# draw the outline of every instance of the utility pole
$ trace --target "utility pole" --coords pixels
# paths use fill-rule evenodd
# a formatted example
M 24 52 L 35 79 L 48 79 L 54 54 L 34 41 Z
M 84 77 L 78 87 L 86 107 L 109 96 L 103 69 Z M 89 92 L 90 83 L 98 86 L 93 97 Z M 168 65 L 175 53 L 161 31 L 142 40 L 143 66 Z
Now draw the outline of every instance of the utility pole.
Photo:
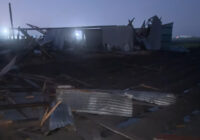
M 9 12 L 10 16 L 11 28 L 13 38 L 14 40 L 14 30 L 13 21 L 12 12 L 11 3 L 9 3 Z

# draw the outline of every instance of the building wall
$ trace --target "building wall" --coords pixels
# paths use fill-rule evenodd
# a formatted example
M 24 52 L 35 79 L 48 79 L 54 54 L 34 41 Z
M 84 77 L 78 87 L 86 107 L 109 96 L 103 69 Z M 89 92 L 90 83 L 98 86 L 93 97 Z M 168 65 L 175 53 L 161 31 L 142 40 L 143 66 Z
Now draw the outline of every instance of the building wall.
M 110 51 L 114 50 L 121 51 L 133 51 L 134 45 L 134 38 L 133 29 L 129 26 L 114 26 L 110 27 L 102 27 L 103 37 L 103 45 Z
M 170 24 L 166 24 L 162 25 L 162 37 L 161 42 L 162 48 L 170 47 L 172 41 L 172 37 L 173 23 L 168 23 Z
M 127 26 L 102 26 L 98 28 L 74 28 L 54 29 L 49 29 L 46 34 L 45 39 L 47 41 L 52 41 L 55 49 L 57 49 L 61 50 L 65 48 L 70 48 L 71 50 L 76 49 L 82 49 L 94 51 L 103 51 L 101 50 L 107 51 L 111 51 L 115 50 L 122 51 L 132 51 L 134 47 L 134 37 L 133 30 L 131 27 Z M 76 32 L 80 33 L 81 38 L 77 39 L 76 37 Z

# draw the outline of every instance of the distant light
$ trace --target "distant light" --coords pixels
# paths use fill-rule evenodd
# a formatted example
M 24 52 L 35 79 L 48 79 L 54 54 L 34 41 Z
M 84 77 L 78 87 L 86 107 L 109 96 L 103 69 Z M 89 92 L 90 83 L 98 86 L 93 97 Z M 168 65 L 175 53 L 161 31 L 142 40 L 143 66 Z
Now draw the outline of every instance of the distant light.
M 8 39 L 9 37 L 10 31 L 9 33 L 9 28 L 3 27 L 4 28 L 0 28 L 0 37 L 3 39 Z
M 8 28 L 4 28 L 3 27 L 2 32 L 4 35 L 8 35 L 9 33 L 9 29 Z
M 82 40 L 83 39 L 83 35 L 82 31 L 78 30 L 76 30 L 74 34 L 75 34 L 75 38 L 78 40 Z

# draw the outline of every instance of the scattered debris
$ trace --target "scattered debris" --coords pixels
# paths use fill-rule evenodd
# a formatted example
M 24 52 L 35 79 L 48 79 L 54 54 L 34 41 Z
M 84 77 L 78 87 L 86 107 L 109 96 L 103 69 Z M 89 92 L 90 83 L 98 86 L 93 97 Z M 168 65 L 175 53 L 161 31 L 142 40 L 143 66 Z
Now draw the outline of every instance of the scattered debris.
M 38 89 L 42 88 L 37 84 L 31 80 L 29 79 L 24 79 L 24 81 L 32 86 L 37 89 Z
M 160 91 L 160 89 L 144 84 L 139 85 L 142 87 L 151 89 L 156 91 Z
M 58 128 L 66 127 L 68 125 L 74 125 L 73 122 L 73 117 L 72 112 L 69 106 L 65 104 L 61 103 L 63 104 L 58 105 L 58 106 L 52 114 L 49 119 L 49 129 L 50 131 L 54 130 Z M 52 106 L 54 106 L 53 103 Z
M 85 82 L 77 79 L 65 74 L 66 75 L 62 75 L 62 77 L 66 78 L 68 80 L 73 81 L 80 84 L 81 85 L 88 87 L 92 87 L 92 85 Z M 61 86 L 62 86 L 62 85 L 61 84 Z
M 163 134 L 163 135 L 158 136 L 153 139 L 154 140 L 199 140 L 199 137 L 188 136 L 184 136 L 180 135 L 182 136 L 172 134 L 166 135 Z
M 190 52 L 189 49 L 186 48 L 181 46 L 169 46 L 164 49 L 166 50 L 175 52 L 184 53 L 189 53 Z
M 157 106 L 147 109 L 151 112 L 154 112 L 159 110 L 159 107 Z
M 57 88 L 60 89 L 72 89 L 74 87 L 70 85 L 58 85 Z
M 186 125 L 182 124 L 178 124 L 180 125 L 176 125 L 176 128 L 185 128 Z
M 183 93 L 186 94 L 189 92 L 190 92 L 191 89 L 186 89 L 186 91 L 185 89 Z
M 191 52 L 183 47 L 171 46 L 173 23 L 166 24 L 162 24 L 161 18 L 154 16 L 149 19 L 144 21 L 141 28 L 134 28 L 133 23 L 135 18 L 129 21 L 128 25 L 123 25 L 76 27 L 52 28 L 41 28 L 31 24 L 26 24 L 31 28 L 14 28 L 12 24 L 13 40 L 15 49 L 6 48 L 0 48 L 0 52 L 2 68 L 0 72 L 0 120 L 0 126 L 12 124 L 16 121 L 25 121 L 35 120 L 40 121 L 40 132 L 47 124 L 49 132 L 59 128 L 63 128 L 69 125 L 75 127 L 76 115 L 83 113 L 87 113 L 92 116 L 108 117 L 112 119 L 116 117 L 120 118 L 124 117 L 122 122 L 112 128 L 102 123 L 94 123 L 112 132 L 130 140 L 139 140 L 140 138 L 130 136 L 119 131 L 136 123 L 140 122 L 141 118 L 133 116 L 137 107 L 148 107 L 148 111 L 156 113 L 162 107 L 171 105 L 176 102 L 176 98 L 175 94 L 160 92 L 164 89 L 151 86 L 151 82 L 149 79 L 153 79 L 157 73 L 163 75 L 161 69 L 167 65 L 168 56 L 163 59 L 164 64 L 161 65 L 161 60 L 157 61 L 154 68 L 154 61 L 165 55 L 164 53 L 158 55 L 158 57 L 152 59 L 153 66 L 147 60 L 151 57 L 142 58 L 148 55 L 150 56 L 158 50 L 164 50 L 178 52 Z M 82 59 L 82 54 L 87 58 L 87 50 L 96 56 L 89 62 L 90 68 Z M 200 111 L 195 109 L 192 114 L 184 117 L 184 122 L 189 124 L 192 115 L 198 115 Z M 106 65 L 116 70 L 109 75 L 103 73 Z M 36 31 L 43 35 L 39 38 L 35 38 L 28 31 Z M 110 52 L 118 52 L 121 57 L 107 63 L 107 58 L 112 59 L 116 57 L 115 53 Z M 90 74 L 97 73 L 97 78 L 90 82 Z M 41 137 L 25 131 L 29 129 L 23 129 L 28 136 Z M 142 88 L 154 91 L 139 91 L 131 89 Z M 17 40 L 14 39 L 14 30 L 18 30 L 18 35 Z M 105 90 L 99 85 L 105 82 L 107 84 Z M 143 50 L 143 56 L 136 52 L 138 50 Z M 131 63 L 123 62 L 118 64 L 123 58 Z M 9 63 L 3 62 L 9 58 L 13 58 Z M 186 125 L 177 125 L 176 128 L 182 128 Z M 122 66 L 125 65 L 129 70 L 125 71 Z M 183 94 L 190 92 L 190 89 L 186 89 Z M 15 65 L 19 69 L 11 71 Z M 82 70 L 86 75 L 78 75 Z M 83 69 L 78 70 L 82 65 L 86 65 Z M 72 54 L 77 52 L 81 54 L 78 56 Z M 76 64 L 76 59 L 80 59 L 80 63 Z M 149 73 L 146 79 L 144 77 L 145 73 Z M 118 86 L 122 83 L 126 83 L 125 86 Z M 121 77 L 115 81 L 115 76 Z M 141 83 L 150 83 L 150 85 L 140 84 Z M 20 34 L 23 39 L 18 39 Z M 101 69 L 99 64 L 104 64 Z M 55 67 L 55 71 L 50 70 Z M 74 75 L 73 71 L 78 71 Z M 183 73 L 184 77 L 188 73 Z M 125 80 L 126 74 L 129 76 Z M 127 85 L 126 81 L 131 81 Z M 163 138 L 157 137 L 155 140 Z M 131 69 L 133 66 L 136 71 Z M 135 78 L 135 81 L 129 80 Z M 168 84 L 168 78 L 165 82 Z M 132 87 L 129 85 L 138 85 Z M 100 89 L 91 89 L 100 87 Z M 135 59 L 136 55 L 140 56 Z M 182 62 L 182 60 L 175 63 Z M 153 83 L 152 85 L 158 85 Z M 107 89 L 114 88 L 111 90 Z
M 33 96 L 27 96 L 24 98 L 29 99 L 33 99 L 35 97 Z
M 148 91 L 149 92 L 145 91 L 139 91 L 129 90 L 124 93 L 124 95 L 132 99 L 136 100 L 143 101 L 151 103 L 162 106 L 167 106 L 175 103 L 176 99 L 175 95 L 167 93 L 156 92 Z
M 11 120 L 0 120 L 0 126 L 6 126 L 12 124 L 14 122 Z
M 190 115 L 186 115 L 188 116 L 185 116 L 183 120 L 184 120 L 185 123 L 189 123 L 191 120 L 191 119 Z
M 200 113 L 200 111 L 198 110 L 194 110 L 192 113 L 192 115 L 199 115 Z
M 124 128 L 134 124 L 135 123 L 136 123 L 141 119 L 137 118 L 129 118 L 129 119 L 123 122 L 122 122 L 116 126 L 118 127 L 116 128 Z
M 45 122 L 51 115 L 62 102 L 63 101 L 58 101 L 50 110 L 49 112 L 44 114 L 44 116 L 43 116 L 41 121 L 40 126 L 44 126 L 43 125 Z
M 104 128 L 108 129 L 108 130 L 121 136 L 125 138 L 130 140 L 134 140 L 134 138 L 132 138 L 122 133 L 107 126 L 101 123 L 98 124 Z M 139 139 L 138 138 L 138 140 L 139 140 Z
M 14 65 L 15 65 L 17 57 L 16 56 L 0 71 L 0 76 L 3 76 L 4 75 L 11 70 Z
M 92 90 L 69 89 L 57 89 L 56 94 L 57 92 L 57 100 L 62 100 L 63 102 L 71 107 L 73 111 L 80 112 L 90 113 L 104 115 L 113 115 L 131 117 L 132 115 L 132 111 L 133 109 L 132 104 L 132 100 L 120 94 L 111 94 L 108 92 L 103 92 Z

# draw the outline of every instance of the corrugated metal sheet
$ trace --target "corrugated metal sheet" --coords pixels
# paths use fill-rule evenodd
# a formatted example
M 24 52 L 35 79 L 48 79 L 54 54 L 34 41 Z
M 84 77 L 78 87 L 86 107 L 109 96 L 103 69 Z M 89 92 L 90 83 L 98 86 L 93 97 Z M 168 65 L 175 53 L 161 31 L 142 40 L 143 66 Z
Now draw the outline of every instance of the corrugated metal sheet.
M 176 102 L 176 98 L 175 95 L 167 93 L 153 92 L 147 91 L 149 92 L 145 91 L 137 91 L 129 90 L 131 91 L 126 91 L 125 94 L 126 95 L 131 98 L 136 100 L 143 101 L 155 104 L 162 106 L 167 106 L 175 103 Z
M 126 97 L 121 94 L 111 94 L 107 92 L 100 92 L 89 90 L 68 89 L 57 89 L 57 100 L 61 100 L 65 103 L 71 107 L 71 109 L 76 111 L 79 112 L 91 113 L 96 114 L 111 115 L 122 116 L 131 117 L 132 115 L 133 108 L 132 104 L 132 100 Z
M 162 46 L 163 48 L 168 47 L 170 46 L 172 41 L 172 37 L 173 23 L 168 23 L 170 24 L 166 24 L 162 25 L 162 38 L 161 43 L 162 41 Z
M 66 126 L 67 125 L 72 125 L 73 123 L 73 118 L 71 110 L 69 106 L 67 105 L 62 103 L 62 104 L 59 105 L 50 117 L 49 120 L 49 130 L 51 130 L 51 131 L 56 129 L 57 128 L 61 128 Z M 56 104 L 54 103 L 53 102 L 52 107 Z

